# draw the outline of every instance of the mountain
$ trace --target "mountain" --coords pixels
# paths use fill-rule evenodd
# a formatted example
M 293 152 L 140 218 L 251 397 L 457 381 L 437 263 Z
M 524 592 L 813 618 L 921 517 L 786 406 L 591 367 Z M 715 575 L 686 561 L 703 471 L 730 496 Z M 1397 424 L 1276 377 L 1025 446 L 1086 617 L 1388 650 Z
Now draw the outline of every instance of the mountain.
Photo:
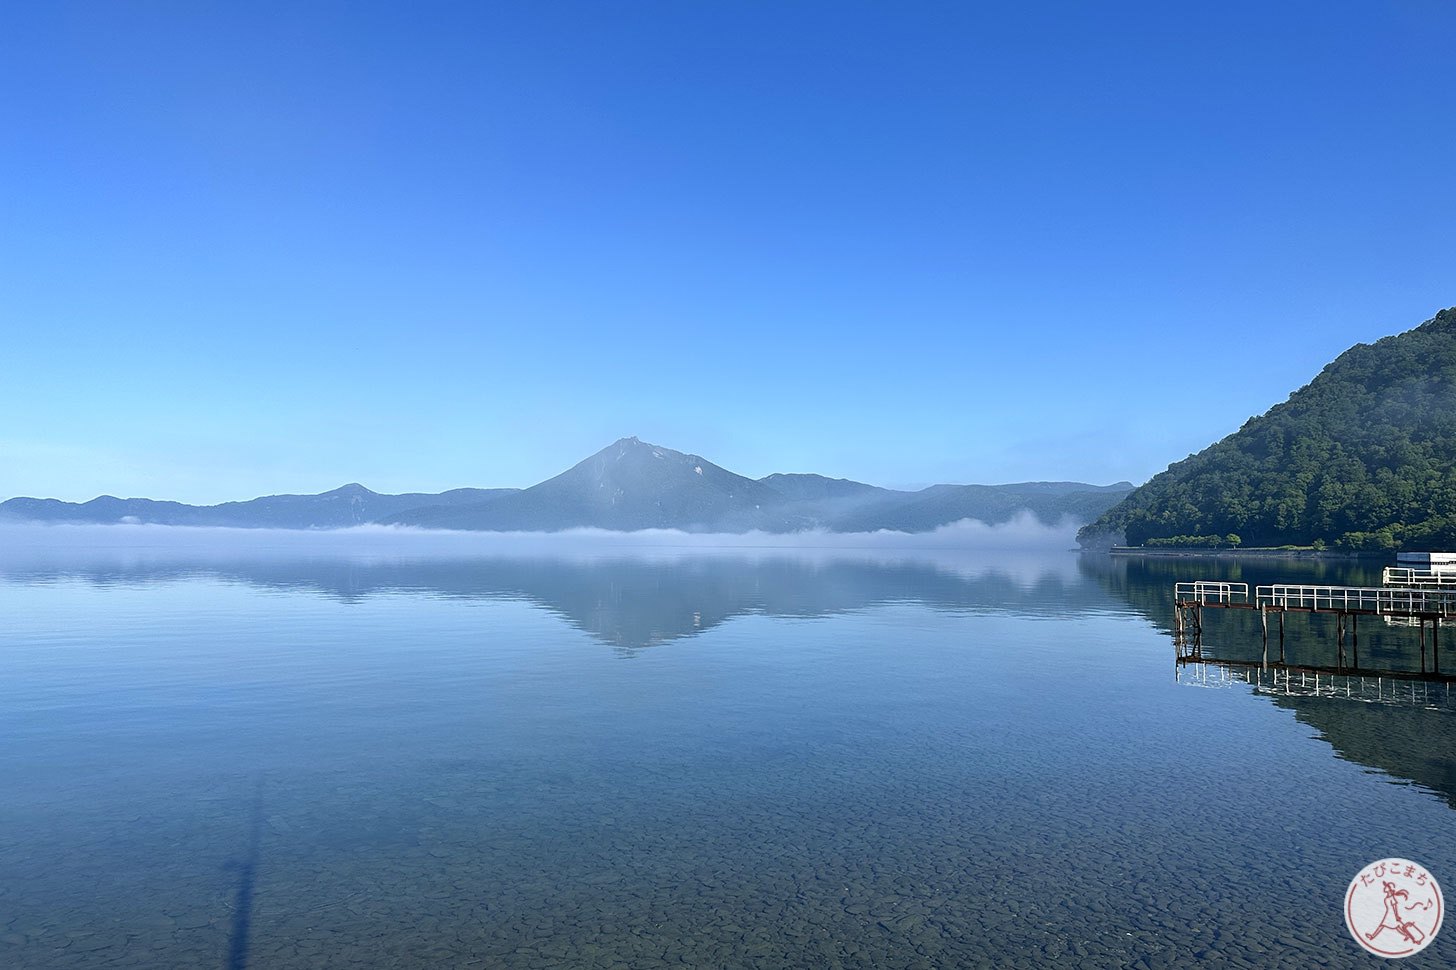
M 757 529 L 780 532 L 808 527 L 809 521 L 784 509 L 785 497 L 770 486 L 728 471 L 700 457 L 649 444 L 634 437 L 623 438 L 553 478 L 519 492 L 483 503 L 450 508 L 421 509 L 390 517 L 386 522 L 434 528 L 498 531 L 552 531 L 580 526 L 624 531 L 654 528 L 694 531 L 742 532 Z
M 334 528 L 377 523 L 457 530 L 502 531 L 553 531 L 581 527 L 626 531 L 656 528 L 698 532 L 895 531 L 923 532 L 967 518 L 998 524 L 1027 511 L 1049 524 L 1091 521 L 1132 488 L 1127 483 L 1101 487 L 1069 482 L 1037 482 L 992 486 L 937 485 L 911 493 L 812 474 L 772 474 L 756 481 L 729 471 L 703 458 L 633 439 L 623 438 L 557 476 L 525 489 L 459 489 L 436 494 L 383 495 L 355 483 L 317 495 L 278 495 L 208 506 L 105 496 L 80 504 L 48 499 L 16 498 L 0 504 L 0 520 L 87 523 L 135 522 L 174 525 L 273 528 Z
M 1348 349 L 1285 401 L 1208 448 L 1167 468 L 1078 533 L 1084 547 L 1111 543 L 1207 545 L 1233 535 L 1246 545 L 1325 544 L 1348 549 L 1456 549 L 1456 309 L 1446 309 L 1413 330 Z
M 1136 487 L 1130 482 L 1126 481 L 1100 486 L 1077 482 L 1051 481 L 1037 481 L 1002 485 L 994 487 L 1018 494 L 1031 495 L 1066 496 L 1093 493 L 1125 495 Z
M 217 520 L 212 524 L 231 524 L 242 520 L 253 525 L 283 528 L 321 528 L 342 527 L 375 522 L 402 511 L 423 506 L 436 507 L 478 503 L 518 491 L 514 489 L 459 488 L 440 493 L 407 493 L 391 495 L 376 493 L 356 482 L 316 495 L 281 495 L 264 497 L 245 502 L 224 503 L 209 508 Z
M 1043 524 L 1056 525 L 1068 517 L 1083 523 L 1094 518 L 1133 489 L 1130 483 L 1102 486 L 1057 482 L 1033 482 L 993 486 L 980 485 L 936 486 L 918 493 L 911 493 L 908 499 L 890 504 L 873 504 L 837 518 L 830 524 L 835 531 L 857 532 L 884 529 L 906 532 L 922 532 L 968 518 L 992 524 L 1003 523 L 1028 510 Z
M 412 508 L 475 504 L 518 490 L 462 488 L 435 494 L 415 493 L 392 495 L 376 493 L 358 484 L 350 484 L 316 495 L 277 495 L 210 506 L 199 506 L 140 498 L 121 499 L 105 495 L 84 503 L 71 503 L 50 499 L 15 498 L 0 504 L 0 520 L 84 523 L 134 522 L 171 525 L 267 528 L 337 528 L 379 521 L 386 517 Z
M 896 496 L 908 496 L 915 493 L 891 490 L 845 479 L 833 479 L 815 474 L 790 474 L 776 473 L 757 480 L 790 501 L 854 501 Z
M 788 474 L 776 473 L 758 480 L 772 488 L 783 498 L 782 513 L 795 521 L 803 521 L 804 527 L 832 531 L 853 531 L 840 528 L 840 524 L 864 517 L 872 518 L 875 511 L 889 511 L 916 500 L 922 493 L 893 490 L 844 479 L 835 479 L 813 474 Z
M 774 474 L 755 481 L 727 471 L 701 458 L 647 443 L 626 437 L 554 478 L 520 492 L 476 506 L 413 510 L 385 520 L 392 523 L 434 528 L 500 531 L 545 531 L 582 526 L 622 530 L 657 528 L 704 532 L 784 532 L 817 529 L 840 532 L 890 530 L 921 533 L 968 517 L 999 524 L 1026 510 L 1051 525 L 1071 516 L 1081 523 L 1093 519 L 1131 489 L 1130 483 L 1103 487 L 1064 483 L 1030 483 L 1002 486 L 933 486 L 919 492 L 895 491 L 848 480 L 807 474 Z

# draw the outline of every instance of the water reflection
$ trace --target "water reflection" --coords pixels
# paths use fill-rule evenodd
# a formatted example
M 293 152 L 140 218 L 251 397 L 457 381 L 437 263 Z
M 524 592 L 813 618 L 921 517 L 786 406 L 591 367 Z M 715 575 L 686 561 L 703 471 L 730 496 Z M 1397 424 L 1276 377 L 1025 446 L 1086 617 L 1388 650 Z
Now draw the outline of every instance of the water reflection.
M 1450 740 L 1426 713 L 1318 697 L 1249 698 L 1250 684 L 1220 696 L 1170 684 L 1169 579 L 1058 554 L 781 550 L 555 550 L 550 554 L 412 555 L 402 546 L 319 548 L 0 549 L 0 778 L 0 966 L 50 967 L 803 966 L 1359 966 L 1362 953 L 1340 950 L 1339 893 L 1375 847 L 1403 846 L 1449 822 Z M 1336 760 L 1294 720 L 1322 732 L 1342 758 L 1411 781 L 1399 789 Z M 1456 869 L 1446 842 L 1410 850 L 1442 873 Z
M 1201 653 L 1210 663 L 1194 665 L 1179 682 L 1203 686 L 1241 686 L 1279 706 L 1319 733 L 1342 759 L 1379 770 L 1401 783 L 1412 782 L 1456 804 L 1456 713 L 1449 684 L 1383 680 L 1376 674 L 1344 676 L 1258 669 L 1264 645 L 1257 611 L 1205 610 Z M 1175 582 L 1207 579 L 1257 584 L 1284 583 L 1380 586 L 1382 563 L 1369 561 L 1189 559 L 1084 556 L 1080 562 L 1082 572 L 1147 617 L 1169 640 L 1169 656 L 1173 657 L 1174 613 L 1172 590 Z M 1417 631 L 1409 626 L 1366 617 L 1359 625 L 1360 667 L 1412 676 L 1423 668 Z M 1299 614 L 1286 619 L 1284 652 L 1288 665 L 1324 669 L 1335 663 L 1337 629 L 1334 617 Z
M 260 549 L 247 556 L 226 549 L 72 550 L 63 555 L 20 550 L 0 555 L 0 583 L 37 584 L 75 581 L 98 585 L 142 585 L 208 578 L 270 590 L 313 593 L 351 604 L 397 594 L 463 599 L 525 600 L 624 653 L 700 634 L 739 616 L 823 617 L 865 610 L 892 603 L 914 603 L 943 612 L 997 611 L 1055 616 L 1120 609 L 1116 599 L 1078 572 L 1075 556 L 975 553 L 876 554 L 872 551 L 637 550 L 630 556 L 601 550 L 531 555 L 425 558 L 342 551 L 330 556 L 267 553 Z

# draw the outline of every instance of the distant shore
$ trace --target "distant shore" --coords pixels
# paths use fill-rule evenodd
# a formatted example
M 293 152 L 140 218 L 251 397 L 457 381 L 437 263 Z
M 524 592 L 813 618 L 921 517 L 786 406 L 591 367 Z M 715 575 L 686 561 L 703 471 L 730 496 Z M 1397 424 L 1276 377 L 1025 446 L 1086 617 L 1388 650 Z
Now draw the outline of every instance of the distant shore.
M 1302 560 L 1332 560 L 1343 561 L 1367 559 L 1393 559 L 1393 553 L 1384 552 L 1300 549 L 1259 547 L 1234 549 L 1122 546 L 1112 546 L 1107 552 L 1113 556 L 1214 559 L 1279 559 Z

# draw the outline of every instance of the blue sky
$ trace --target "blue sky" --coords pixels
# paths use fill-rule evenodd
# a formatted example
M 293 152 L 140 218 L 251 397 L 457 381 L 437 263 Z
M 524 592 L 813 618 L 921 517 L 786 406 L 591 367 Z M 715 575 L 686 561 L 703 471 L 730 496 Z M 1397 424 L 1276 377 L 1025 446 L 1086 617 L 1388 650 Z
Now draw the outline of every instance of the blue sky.
M 1280 401 L 1347 346 L 1410 328 L 1456 300 L 1453 236 L 1456 5 L 1442 2 L 871 4 L 866 3 L 9 3 L 0 15 L 0 495 L 136 495 L 206 502 L 362 482 L 380 491 L 533 484 L 625 434 L 694 452 L 747 475 L 809 470 L 890 485 L 1042 479 L 1142 480 Z

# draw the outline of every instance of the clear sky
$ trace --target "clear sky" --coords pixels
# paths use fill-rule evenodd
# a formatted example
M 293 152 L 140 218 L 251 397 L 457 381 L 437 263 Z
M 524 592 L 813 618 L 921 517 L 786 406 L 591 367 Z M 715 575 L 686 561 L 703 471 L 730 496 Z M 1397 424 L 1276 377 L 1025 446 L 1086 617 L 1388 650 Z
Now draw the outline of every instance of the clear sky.
M 1283 399 L 1347 346 L 1410 328 L 1456 300 L 1456 72 L 1450 68 L 1456 5 L 1442 0 L 995 3 L 403 2 L 184 3 L 8 3 L 0 19 L 0 496 L 136 495 L 206 502 L 361 482 L 380 491 L 533 484 L 626 434 L 700 455 L 746 475 L 808 470 L 888 485 L 1057 479 L 1141 481 Z

